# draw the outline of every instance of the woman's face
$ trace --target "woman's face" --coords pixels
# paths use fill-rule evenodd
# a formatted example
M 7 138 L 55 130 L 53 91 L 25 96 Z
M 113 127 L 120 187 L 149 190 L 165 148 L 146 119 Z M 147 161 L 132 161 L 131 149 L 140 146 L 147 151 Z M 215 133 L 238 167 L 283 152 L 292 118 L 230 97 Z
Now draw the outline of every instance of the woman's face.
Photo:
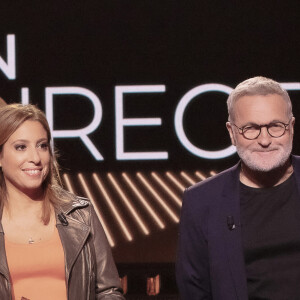
M 0 154 L 0 163 L 6 184 L 8 195 L 14 191 L 20 191 L 33 196 L 36 195 L 40 195 L 42 188 L 42 184 L 49 172 L 50 158 L 50 154 L 47 133 L 39 121 L 26 121 L 12 134 L 4 145 Z

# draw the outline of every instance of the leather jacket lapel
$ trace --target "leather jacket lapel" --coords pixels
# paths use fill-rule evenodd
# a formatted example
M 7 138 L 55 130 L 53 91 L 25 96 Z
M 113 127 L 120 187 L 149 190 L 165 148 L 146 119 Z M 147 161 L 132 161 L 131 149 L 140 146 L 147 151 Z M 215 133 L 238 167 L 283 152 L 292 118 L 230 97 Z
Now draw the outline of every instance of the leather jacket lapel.
M 65 263 L 66 275 L 67 283 L 69 278 L 70 272 L 75 261 L 77 257 L 84 245 L 90 233 L 90 227 L 84 223 L 74 219 L 72 217 L 65 214 L 64 215 L 67 221 L 67 225 L 62 223 L 60 219 L 58 218 L 56 213 L 57 221 L 57 228 L 60 236 L 64 251 L 65 255 Z
M 8 266 L 6 255 L 5 247 L 4 234 L 4 232 L 3 227 L 1 222 L 2 220 L 2 208 L 0 211 L 0 253 L 4 253 L 5 255 L 0 255 L 0 272 L 6 279 L 9 283 L 10 278 Z
M 9 283 L 9 271 L 7 263 L 7 261 L 5 253 L 5 249 L 4 234 L 2 229 L 2 225 L 1 224 L 0 241 L 0 253 L 4 254 L 5 255 L 0 255 L 0 272 L 6 279 Z
M 229 265 L 236 291 L 237 299 L 248 299 L 247 288 L 247 283 L 242 241 L 241 229 L 240 212 L 239 185 L 239 177 L 240 165 L 238 164 L 232 169 L 230 178 L 228 180 L 225 184 L 223 195 L 222 208 L 222 216 L 224 224 L 224 233 L 225 245 L 227 253 Z M 228 220 L 233 221 L 233 228 L 229 228 L 228 224 Z

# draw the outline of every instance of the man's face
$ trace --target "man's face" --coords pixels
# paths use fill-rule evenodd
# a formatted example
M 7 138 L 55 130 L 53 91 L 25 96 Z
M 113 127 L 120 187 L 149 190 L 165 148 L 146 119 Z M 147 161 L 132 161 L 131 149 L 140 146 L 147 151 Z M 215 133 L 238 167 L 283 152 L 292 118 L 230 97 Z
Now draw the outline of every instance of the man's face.
M 261 133 L 257 139 L 252 140 L 248 140 L 241 135 L 237 128 L 228 122 L 227 127 L 232 143 L 237 148 L 237 152 L 244 164 L 254 171 L 260 171 L 267 172 L 285 164 L 291 154 L 295 120 L 293 117 L 290 122 L 288 114 L 288 107 L 285 101 L 280 95 L 274 94 L 267 95 L 261 95 L 245 96 L 238 99 L 234 106 L 234 118 L 233 123 L 241 128 L 247 125 L 251 125 L 255 124 L 259 125 L 263 125 L 275 122 L 290 123 L 284 135 L 278 138 L 274 138 L 269 135 L 266 127 L 261 127 Z

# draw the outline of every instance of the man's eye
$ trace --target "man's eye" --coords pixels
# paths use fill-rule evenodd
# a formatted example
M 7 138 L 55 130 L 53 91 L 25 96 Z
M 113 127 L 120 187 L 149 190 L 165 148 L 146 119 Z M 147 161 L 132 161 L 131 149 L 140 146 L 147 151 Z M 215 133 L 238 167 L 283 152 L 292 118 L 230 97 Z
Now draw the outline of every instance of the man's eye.
M 285 126 L 283 124 L 279 123 L 273 123 L 275 124 L 271 124 L 268 129 L 270 132 L 275 133 L 280 132 L 284 132 L 285 130 Z
M 26 149 L 26 145 L 22 144 L 20 145 L 16 145 L 15 148 L 17 151 L 22 151 Z
M 282 128 L 285 126 L 283 124 L 279 123 L 272 123 L 274 124 L 270 124 L 269 128 Z
M 243 132 L 247 132 L 256 131 L 259 129 L 257 126 L 247 126 L 243 128 Z

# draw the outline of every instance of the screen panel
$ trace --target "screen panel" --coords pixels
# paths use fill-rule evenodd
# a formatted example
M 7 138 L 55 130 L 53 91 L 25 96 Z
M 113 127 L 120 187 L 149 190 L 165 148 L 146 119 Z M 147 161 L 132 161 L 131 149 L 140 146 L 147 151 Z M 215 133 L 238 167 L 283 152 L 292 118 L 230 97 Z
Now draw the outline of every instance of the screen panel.
M 274 78 L 288 89 L 292 99 L 296 120 L 300 109 L 299 101 L 300 93 L 298 58 L 299 52 L 299 35 L 298 0 L 287 3 L 274 3 L 270 7 L 266 1 L 254 7 L 252 3 L 219 3 L 196 1 L 185 3 L 170 1 L 77 1 L 73 3 L 54 1 L 47 3 L 21 1 L 3 6 L 0 24 L 0 96 L 10 103 L 17 102 L 37 104 L 46 114 L 53 131 L 54 145 L 58 149 L 63 181 L 67 189 L 92 200 L 108 236 L 117 262 L 173 262 L 175 258 L 176 238 L 183 190 L 189 186 L 221 171 L 237 162 L 238 158 L 231 144 L 225 125 L 227 118 L 226 99 L 231 89 L 244 79 L 258 75 Z M 300 144 L 295 137 L 294 154 L 300 153 Z M 300 127 L 296 121 L 295 132 L 296 138 Z

